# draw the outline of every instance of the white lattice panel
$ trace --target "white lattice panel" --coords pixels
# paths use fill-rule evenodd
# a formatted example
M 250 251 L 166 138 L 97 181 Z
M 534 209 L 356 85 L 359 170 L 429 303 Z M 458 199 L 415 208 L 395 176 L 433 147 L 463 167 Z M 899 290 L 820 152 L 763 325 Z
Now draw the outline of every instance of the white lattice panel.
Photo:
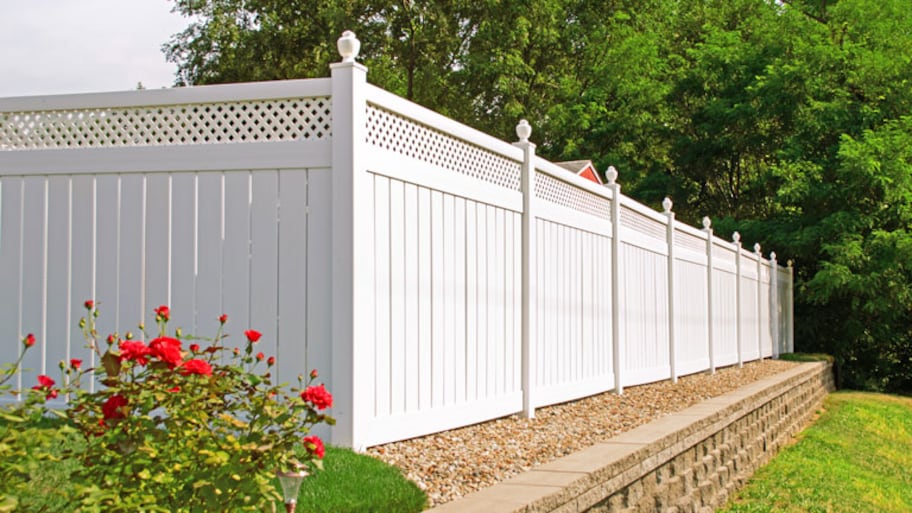
M 495 184 L 499 186 L 518 191 L 520 186 L 520 167 L 519 163 L 398 115 L 368 104 L 367 113 L 367 143 L 425 162 Z
M 196 104 L 0 113 L 0 150 L 15 150 L 99 147 L 190 145 L 205 144 L 323 139 L 331 136 L 331 103 L 329 97 L 317 97 Z
M 718 261 L 722 261 L 734 265 L 736 262 L 736 255 L 734 251 L 730 247 L 728 244 L 722 245 L 723 244 L 714 243 L 713 255 L 713 259 Z
M 658 222 L 623 205 L 621 211 L 621 221 L 624 226 L 635 230 L 645 235 L 664 241 L 667 236 L 667 230 L 666 225 Z
M 560 205 L 610 221 L 610 202 L 606 199 L 557 179 L 546 173 L 536 172 L 535 190 L 536 197 Z
M 680 231 L 676 231 L 675 236 L 675 242 L 677 246 L 699 253 L 706 253 L 706 241 L 696 236 L 686 232 Z

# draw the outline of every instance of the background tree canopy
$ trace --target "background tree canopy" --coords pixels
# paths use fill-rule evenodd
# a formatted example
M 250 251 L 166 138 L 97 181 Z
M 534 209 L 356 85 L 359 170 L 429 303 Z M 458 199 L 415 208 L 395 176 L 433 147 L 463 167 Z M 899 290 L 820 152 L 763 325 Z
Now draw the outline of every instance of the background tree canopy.
M 629 194 L 656 207 L 664 195 L 674 197 L 678 217 L 693 222 L 710 213 L 719 233 L 735 230 L 796 262 L 796 349 L 834 353 L 846 385 L 859 388 L 912 391 L 912 61 L 912 13 L 907 0 L 545 0 L 534 2 L 499 0 L 334 0 L 177 0 L 174 9 L 190 17 L 190 26 L 164 46 L 167 58 L 179 66 L 177 85 L 201 84 L 326 76 L 329 63 L 337 60 L 334 42 L 345 28 L 357 32 L 371 82 L 486 132 L 511 141 L 517 119 L 530 119 L 541 154 L 554 160 L 592 159 L 600 170 L 615 165 Z

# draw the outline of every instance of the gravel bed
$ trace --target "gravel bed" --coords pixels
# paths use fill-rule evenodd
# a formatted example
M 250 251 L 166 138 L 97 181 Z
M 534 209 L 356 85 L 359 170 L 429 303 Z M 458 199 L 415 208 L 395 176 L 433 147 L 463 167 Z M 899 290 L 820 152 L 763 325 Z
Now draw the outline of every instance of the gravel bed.
M 367 453 L 397 467 L 428 494 L 430 507 L 451 501 L 472 492 L 512 477 L 537 465 L 549 462 L 696 403 L 728 392 L 760 379 L 792 368 L 797 363 L 775 360 L 764 360 L 745 364 L 743 368 L 731 367 L 718 370 L 716 374 L 698 374 L 680 378 L 676 385 L 668 381 L 626 388 L 623 395 L 608 392 L 571 402 L 537 409 L 535 419 L 525 419 L 516 415 L 431 435 L 369 448 Z

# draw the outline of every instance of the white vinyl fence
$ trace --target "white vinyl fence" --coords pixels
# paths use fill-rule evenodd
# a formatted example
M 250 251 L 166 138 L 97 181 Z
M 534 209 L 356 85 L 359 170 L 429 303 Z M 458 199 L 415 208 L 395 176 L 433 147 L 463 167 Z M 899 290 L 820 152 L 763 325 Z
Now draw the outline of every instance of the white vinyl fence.
M 594 394 L 777 355 L 792 349 L 792 270 L 742 248 L 737 233 L 731 243 L 713 236 L 708 218 L 700 230 L 675 221 L 670 199 L 660 214 L 622 195 L 612 168 L 607 186 L 599 186 L 536 156 L 528 125 L 517 126 L 520 141 L 509 145 L 365 83 L 367 70 L 349 56 L 332 66 L 332 78 L 101 94 L 0 99 L 0 344 L 5 362 L 18 357 L 21 336 L 33 331 L 42 344 L 25 362 L 20 385 L 29 386 L 37 373 L 52 373 L 60 359 L 92 359 L 76 326 L 85 298 L 100 302 L 102 330 L 125 332 L 152 318 L 155 305 L 170 304 L 174 325 L 199 335 L 213 335 L 224 311 L 234 340 L 249 326 L 264 332 L 263 351 L 278 355 L 278 379 L 293 382 L 297 375 L 317 367 L 335 396 L 333 443 L 363 447 L 448 429 Z

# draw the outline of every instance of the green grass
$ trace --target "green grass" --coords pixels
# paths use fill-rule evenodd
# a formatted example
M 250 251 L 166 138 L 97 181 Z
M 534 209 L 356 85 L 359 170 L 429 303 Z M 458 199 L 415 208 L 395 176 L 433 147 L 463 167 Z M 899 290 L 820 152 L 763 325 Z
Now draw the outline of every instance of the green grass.
M 787 361 L 804 362 L 825 361 L 833 363 L 834 359 L 831 355 L 820 353 L 787 353 L 779 355 L 779 359 Z
M 852 513 L 912 512 L 912 399 L 887 395 L 857 392 L 839 392 L 830 395 L 824 403 L 824 410 L 817 422 L 802 433 L 797 443 L 786 448 L 767 465 L 758 470 L 748 483 L 720 513 L 803 512 Z
M 426 495 L 412 482 L 405 479 L 398 468 L 392 467 L 376 459 L 356 453 L 347 449 L 328 447 L 324 462 L 325 470 L 305 479 L 301 489 L 297 511 L 312 513 L 354 513 L 361 512 L 384 513 L 405 513 L 422 511 L 426 503 Z
M 413 513 L 422 511 L 427 502 L 426 494 L 403 476 L 400 470 L 369 456 L 356 453 L 350 450 L 327 446 L 324 461 L 324 470 L 306 478 L 300 492 L 297 511 L 311 513 L 331 512 L 338 513 Z M 79 463 L 73 460 L 62 459 L 58 461 L 44 461 L 31 463 L 29 468 L 31 479 L 28 496 L 20 496 L 20 512 L 40 512 L 71 513 L 77 505 L 70 503 L 75 487 L 70 475 L 77 467 Z M 54 435 L 58 456 L 66 449 L 78 450 L 82 442 L 77 434 L 65 437 Z M 59 430 L 60 421 L 50 419 L 35 428 L 52 431 Z M 277 505 L 277 511 L 285 511 L 281 505 Z

